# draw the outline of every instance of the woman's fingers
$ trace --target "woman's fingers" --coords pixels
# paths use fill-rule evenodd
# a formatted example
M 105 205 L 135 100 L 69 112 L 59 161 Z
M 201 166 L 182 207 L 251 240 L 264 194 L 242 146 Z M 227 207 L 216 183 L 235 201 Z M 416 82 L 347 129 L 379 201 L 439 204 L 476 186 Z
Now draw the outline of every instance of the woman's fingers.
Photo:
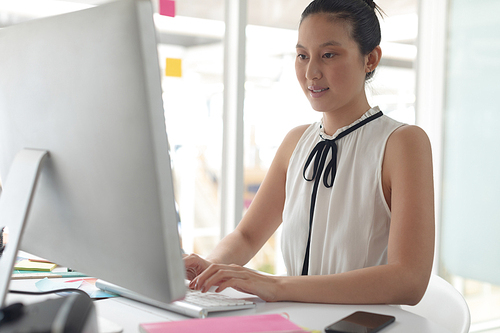
M 230 267 L 232 267 L 228 265 L 216 264 L 212 264 L 201 273 L 196 276 L 191 282 L 189 286 L 192 289 L 198 290 L 202 290 L 207 284 L 207 279 L 211 278 L 213 275 L 226 268 Z M 210 287 L 204 289 L 208 290 L 212 285 L 208 286 Z
M 216 270 L 216 271 L 207 278 L 201 286 L 201 291 L 204 292 L 208 291 L 212 286 L 220 286 L 225 282 L 229 280 L 233 280 L 237 279 L 241 280 L 245 280 L 250 278 L 248 271 L 241 267 L 236 267 L 226 266 Z
M 216 291 L 219 292 L 229 287 L 234 287 L 235 280 L 240 282 L 247 280 L 256 281 L 264 276 L 252 270 L 236 265 L 229 265 L 213 264 L 192 281 L 190 287 L 196 290 L 200 290 L 204 292 L 208 291 L 211 287 L 216 286 L 218 287 Z
M 183 258 L 186 270 L 186 276 L 188 280 L 192 280 L 195 278 L 209 267 L 211 263 L 206 260 L 195 254 L 192 254 L 188 255 L 184 255 Z
M 278 299 L 277 294 L 277 278 L 273 276 L 267 276 L 246 268 L 236 265 L 229 265 L 213 264 L 201 274 L 191 281 L 190 288 L 206 292 L 212 287 L 217 286 L 216 292 L 220 292 L 230 287 L 239 291 L 255 295 L 266 301 L 275 301 Z
M 187 267 L 186 270 L 186 275 L 187 279 L 191 281 L 192 280 L 197 276 L 197 272 L 195 268 L 191 267 Z

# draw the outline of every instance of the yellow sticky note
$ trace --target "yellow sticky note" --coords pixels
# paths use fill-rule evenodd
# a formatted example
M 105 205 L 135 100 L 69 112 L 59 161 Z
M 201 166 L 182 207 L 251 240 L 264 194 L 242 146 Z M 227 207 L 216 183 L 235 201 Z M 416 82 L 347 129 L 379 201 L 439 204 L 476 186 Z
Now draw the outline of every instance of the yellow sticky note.
M 182 77 L 182 59 L 170 58 L 166 58 L 166 76 L 175 77 Z
M 57 265 L 53 263 L 40 262 L 36 262 L 28 260 L 23 260 L 19 262 L 14 266 L 15 271 L 16 270 L 20 270 L 39 271 L 52 271 Z

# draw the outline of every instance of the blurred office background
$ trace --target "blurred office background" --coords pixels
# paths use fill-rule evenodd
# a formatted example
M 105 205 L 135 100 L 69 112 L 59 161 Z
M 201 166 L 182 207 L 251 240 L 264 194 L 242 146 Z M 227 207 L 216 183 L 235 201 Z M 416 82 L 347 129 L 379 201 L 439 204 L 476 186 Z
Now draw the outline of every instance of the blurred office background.
M 167 58 L 180 59 L 182 73 L 174 77 L 162 74 L 166 120 L 174 171 L 177 201 L 181 218 L 180 229 L 184 250 L 207 255 L 224 234 L 228 233 L 249 206 L 285 134 L 295 126 L 320 120 L 320 115 L 311 109 L 298 84 L 294 72 L 295 48 L 299 16 L 310 0 L 177 0 L 175 18 L 155 14 L 159 43 L 158 47 L 161 70 L 165 74 Z M 376 3 L 386 12 L 381 22 L 383 58 L 374 79 L 366 86 L 371 105 L 378 105 L 388 115 L 398 120 L 423 127 L 431 137 L 435 164 L 437 239 L 435 271 L 453 284 L 465 297 L 473 314 L 471 332 L 500 332 L 500 176 L 497 170 L 500 159 L 500 132 L 495 129 L 500 120 L 500 108 L 494 99 L 500 92 L 496 76 L 500 71 L 500 38 L 497 34 L 500 24 L 496 17 L 500 10 L 500 2 L 493 0 L 380 0 Z M 32 19 L 81 9 L 106 2 L 106 0 L 0 0 L 0 28 Z M 286 273 L 281 258 L 278 231 L 249 265 L 254 268 L 277 274 Z M 245 68 L 244 84 L 232 90 L 244 100 L 240 108 L 224 95 L 224 58 L 235 55 L 236 68 Z M 225 22 L 233 29 L 243 28 L 246 38 L 239 38 L 245 54 L 225 42 Z M 233 140 L 241 142 L 242 155 L 227 150 Z M 223 185 L 236 191 L 236 203 L 224 195 Z M 241 127 L 228 119 L 227 112 L 242 116 Z M 228 134 L 228 129 L 236 126 L 237 133 Z M 227 207 L 233 207 L 233 214 L 227 214 Z M 158 12 L 158 0 L 152 0 Z M 237 163 L 225 163 L 234 158 Z

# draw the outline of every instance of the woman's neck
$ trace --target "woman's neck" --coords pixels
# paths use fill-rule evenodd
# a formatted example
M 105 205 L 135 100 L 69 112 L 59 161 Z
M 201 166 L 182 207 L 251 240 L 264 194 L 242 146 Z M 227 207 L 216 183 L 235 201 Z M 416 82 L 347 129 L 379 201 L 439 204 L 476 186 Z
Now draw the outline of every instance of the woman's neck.
M 338 129 L 342 128 L 351 124 L 358 119 L 364 114 L 371 108 L 366 99 L 364 102 L 354 106 L 347 106 L 341 109 L 338 109 L 333 111 L 323 112 L 323 127 L 326 134 L 331 136 L 335 134 Z

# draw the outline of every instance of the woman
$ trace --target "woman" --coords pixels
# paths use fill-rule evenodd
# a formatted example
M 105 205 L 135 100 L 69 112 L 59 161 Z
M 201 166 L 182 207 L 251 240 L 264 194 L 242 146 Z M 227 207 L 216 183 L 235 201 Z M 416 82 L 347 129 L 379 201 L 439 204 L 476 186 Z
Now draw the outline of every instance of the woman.
M 299 82 L 314 110 L 322 113 L 322 121 L 314 124 L 297 127 L 286 136 L 252 204 L 235 231 L 223 239 L 206 259 L 193 254 L 184 258 L 191 288 L 206 291 L 214 285 L 217 292 L 229 287 L 256 295 L 267 301 L 291 301 L 329 303 L 382 304 L 417 304 L 426 290 L 432 266 L 434 242 L 434 207 L 431 150 L 428 138 L 420 128 L 401 124 L 383 115 L 377 107 L 371 108 L 365 94 L 365 81 L 371 77 L 381 58 L 380 29 L 376 13 L 378 8 L 371 0 L 314 0 L 303 12 L 298 34 L 296 71 Z M 283 222 L 282 248 L 288 276 L 267 276 L 243 267 Z

